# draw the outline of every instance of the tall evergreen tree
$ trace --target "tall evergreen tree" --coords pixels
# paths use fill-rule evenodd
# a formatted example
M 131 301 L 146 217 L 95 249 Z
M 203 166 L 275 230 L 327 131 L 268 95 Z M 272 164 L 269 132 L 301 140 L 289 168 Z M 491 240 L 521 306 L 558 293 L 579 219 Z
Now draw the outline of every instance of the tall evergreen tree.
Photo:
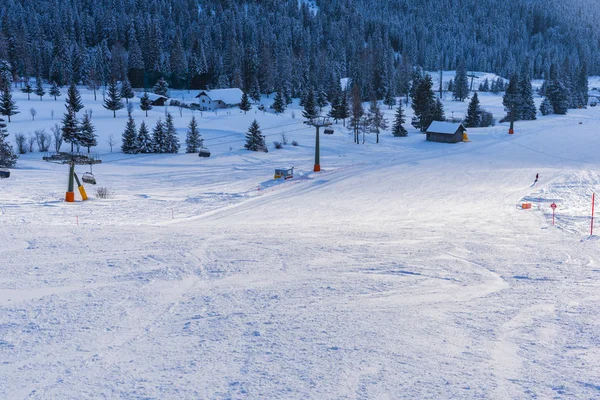
M 140 153 L 150 153 L 155 152 L 153 142 L 150 136 L 149 131 L 144 121 L 142 121 L 140 125 L 136 140 L 136 146 Z
M 381 130 L 385 130 L 388 126 L 383 114 L 376 99 L 374 98 L 370 101 L 370 106 L 368 112 L 368 118 L 370 122 L 370 130 L 376 132 L 376 143 L 379 143 L 379 135 Z
M 552 105 L 548 99 L 549 98 L 544 98 L 540 106 L 540 113 L 544 116 L 548 115 L 553 113 L 553 109 Z
M 468 97 L 469 93 L 469 86 L 468 81 L 467 72 L 464 61 L 461 60 L 458 65 L 456 72 L 456 76 L 454 81 L 453 90 L 453 95 L 455 100 L 463 101 Z
M 146 118 L 148 115 L 148 110 L 150 110 L 153 108 L 152 103 L 147 92 L 143 92 L 145 93 L 140 97 L 140 109 L 144 111 L 145 111 Z
M 393 136 L 398 137 L 407 137 L 407 130 L 402 126 L 405 122 L 404 110 L 402 108 L 402 103 L 400 103 L 396 111 L 395 116 L 394 122 L 392 128 L 392 132 Z
M 113 118 L 116 118 L 116 110 L 124 109 L 124 105 L 121 99 L 121 95 L 116 83 L 113 79 L 108 86 L 107 95 L 104 101 L 103 107 L 109 110 L 113 111 Z
M 5 85 L 2 90 L 0 94 L 0 115 L 7 116 L 9 122 L 11 122 L 11 116 L 19 113 L 18 108 L 14 100 L 13 100 L 9 85 Z
M 73 82 L 67 91 L 67 97 L 66 99 L 67 107 L 71 109 L 75 113 L 79 112 L 84 107 L 82 101 L 81 96 L 77 87 Z
M 507 121 L 511 119 L 511 112 L 513 121 L 516 121 L 520 119 L 520 104 L 522 104 L 522 100 L 520 94 L 518 82 L 518 77 L 515 73 L 510 79 L 503 98 L 503 105 L 507 111 L 507 115 L 503 120 Z
M 568 110 L 569 102 L 569 96 L 568 91 L 563 82 L 557 79 L 549 81 L 547 85 L 546 92 L 547 98 L 552 106 L 554 114 L 562 115 L 567 114 Z
M 199 148 L 203 147 L 203 141 L 199 131 L 197 122 L 194 116 L 193 116 L 189 123 L 186 138 L 186 153 L 195 153 L 199 151 Z
M 433 83 L 430 75 L 426 74 L 421 80 L 417 89 L 416 89 L 412 107 L 413 107 L 415 118 L 413 124 L 414 128 L 420 129 L 423 133 L 427 128 L 435 116 L 436 101 L 435 100 L 435 94 L 432 89 Z
M 121 149 L 123 153 L 128 154 L 135 154 L 139 153 L 136 124 L 133 118 L 129 116 L 126 126 L 125 130 L 122 135 L 122 144 Z
M 153 88 L 153 92 L 156 94 L 163 96 L 168 97 L 169 90 L 169 86 L 165 79 L 161 77 Z
M 243 93 L 240 104 L 239 106 L 240 110 L 244 111 L 244 114 L 246 114 L 246 112 L 251 110 L 251 105 L 248 96 L 249 95 L 245 92 L 243 92 Z
M 154 128 L 153 127 L 152 138 L 154 152 L 159 153 L 165 153 L 167 147 L 165 129 L 164 125 L 160 118 L 159 118 Z
M 277 90 L 272 107 L 274 111 L 276 114 L 280 114 L 284 112 L 286 108 L 286 105 L 284 97 L 281 90 Z
M 468 107 L 467 115 L 464 122 L 465 127 L 469 128 L 474 127 L 480 127 L 481 123 L 481 119 L 482 111 L 480 107 L 480 102 L 476 91 L 473 95 Z
M 30 99 L 30 94 L 33 93 L 34 90 L 28 80 L 25 84 L 25 85 L 21 90 L 22 92 L 27 94 L 28 98 L 29 101 Z
M 520 119 L 525 120 L 535 120 L 537 111 L 533 98 L 533 91 L 530 79 L 527 72 L 524 72 L 521 77 L 519 81 L 519 99 L 520 103 L 518 107 L 518 114 Z
M 246 144 L 243 146 L 247 149 L 251 151 L 264 152 L 268 152 L 268 149 L 265 143 L 265 139 L 260 129 L 258 122 L 255 119 L 250 126 L 246 135 Z
M 173 116 L 168 112 L 165 119 L 164 127 L 165 133 L 165 142 L 166 146 L 165 153 L 177 153 L 180 148 L 179 139 L 177 135 L 176 129 L 174 125 L 174 121 Z
M 304 109 L 302 113 L 303 117 L 308 120 L 312 120 L 318 116 L 318 110 L 316 106 L 314 92 L 311 87 L 308 91 L 304 101 Z
M 0 117 L 0 167 L 12 167 L 16 164 L 18 157 L 14 151 L 11 144 L 8 141 L 8 134 L 6 122 Z
M 74 150 L 74 146 L 80 144 L 80 126 L 78 121 L 73 110 L 67 106 L 67 111 L 64 115 L 62 121 L 62 137 L 64 141 L 71 144 L 71 152 L 75 151 Z
M 61 93 L 60 88 L 57 84 L 56 82 L 52 82 L 51 88 L 50 89 L 49 94 L 55 98 L 55 102 L 57 99 L 57 97 L 61 96 Z
M 42 82 L 42 78 L 40 77 L 39 76 L 36 80 L 36 88 L 34 92 L 36 95 L 40 97 L 40 100 L 42 100 L 42 98 L 46 93 L 43 87 Z
M 91 147 L 97 146 L 97 136 L 95 133 L 95 128 L 91 121 L 91 114 L 90 109 L 84 113 L 80 128 L 81 137 L 80 144 L 84 147 L 86 147 L 89 154 Z
M 396 99 L 392 90 L 390 89 L 386 91 L 385 97 L 383 103 L 384 104 L 387 106 L 388 106 L 389 110 L 392 110 L 394 108 L 392 107 L 396 105 Z
M 126 78 L 122 81 L 120 91 L 121 98 L 125 98 L 126 99 L 126 103 L 128 104 L 128 100 L 134 98 L 135 94 L 133 90 L 130 82 L 128 78 Z

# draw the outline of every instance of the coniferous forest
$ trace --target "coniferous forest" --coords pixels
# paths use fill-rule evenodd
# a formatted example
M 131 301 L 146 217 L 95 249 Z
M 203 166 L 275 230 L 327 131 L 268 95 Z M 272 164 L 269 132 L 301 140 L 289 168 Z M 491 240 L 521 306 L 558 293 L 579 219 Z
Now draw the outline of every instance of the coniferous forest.
M 14 78 L 38 78 L 63 86 L 74 82 L 92 87 L 129 79 L 133 87 L 151 87 L 163 76 L 173 88 L 208 88 L 239 87 L 248 92 L 273 93 L 279 90 L 287 96 L 300 97 L 310 88 L 327 92 L 340 77 L 350 77 L 365 99 L 373 95 L 381 99 L 390 93 L 397 95 L 405 93 L 414 65 L 429 70 L 454 70 L 462 62 L 468 70 L 495 72 L 507 77 L 522 70 L 521 60 L 529 60 L 529 74 L 535 78 L 548 78 L 553 63 L 566 71 L 585 65 L 589 74 L 600 74 L 600 53 L 594 48 L 600 40 L 596 22 L 600 13 L 591 0 L 515 0 L 509 3 L 497 0 L 318 0 L 314 4 L 296 0 L 146 0 L 4 0 L 0 15 L 0 58 L 9 62 Z

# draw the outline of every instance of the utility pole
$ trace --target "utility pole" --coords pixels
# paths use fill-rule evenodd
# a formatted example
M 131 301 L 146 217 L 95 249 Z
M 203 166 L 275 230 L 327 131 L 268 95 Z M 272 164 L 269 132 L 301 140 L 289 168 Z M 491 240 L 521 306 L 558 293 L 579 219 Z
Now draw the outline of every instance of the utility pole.
M 316 128 L 315 156 L 314 172 L 320 172 L 320 144 L 319 131 L 320 127 L 330 126 L 331 124 L 329 118 L 325 117 L 317 117 L 303 123 L 313 126 Z

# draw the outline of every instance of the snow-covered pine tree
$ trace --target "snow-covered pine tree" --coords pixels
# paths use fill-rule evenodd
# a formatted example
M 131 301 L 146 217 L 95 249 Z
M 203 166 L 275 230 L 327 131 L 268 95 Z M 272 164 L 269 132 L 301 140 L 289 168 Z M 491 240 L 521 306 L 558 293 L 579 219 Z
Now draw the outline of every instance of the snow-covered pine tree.
M 153 92 L 156 94 L 163 96 L 168 97 L 169 90 L 169 86 L 165 79 L 161 77 L 153 88 Z
M 29 101 L 30 99 L 30 95 L 34 90 L 28 80 L 25 84 L 25 85 L 21 90 L 22 92 L 27 94 L 28 98 Z
M 140 109 L 144 111 L 145 111 L 146 118 L 148 115 L 148 110 L 150 110 L 153 108 L 152 103 L 147 92 L 143 92 L 145 93 L 140 97 Z
M 251 151 L 264 152 L 268 152 L 268 149 L 265 143 L 265 139 L 260 129 L 258 122 L 255 119 L 250 126 L 246 135 L 246 144 L 243 146 L 247 149 Z
M 317 91 L 315 100 L 316 104 L 316 105 L 319 109 L 319 113 L 321 112 L 322 108 L 324 108 L 328 103 L 327 99 L 327 95 L 325 91 L 321 86 Z
M 511 111 L 512 115 L 513 121 L 516 121 L 520 119 L 520 109 L 519 107 L 522 103 L 519 89 L 518 80 L 519 82 L 518 75 L 514 74 L 510 79 L 503 98 L 503 104 L 507 111 L 507 114 L 503 120 L 504 121 L 509 121 L 511 118 Z
M 166 141 L 165 128 L 163 123 L 160 118 L 159 118 L 152 132 L 152 140 L 154 152 L 159 153 L 165 153 L 167 148 Z
M 384 116 L 380 108 L 377 99 L 373 98 L 370 103 L 370 106 L 368 110 L 368 119 L 370 123 L 370 130 L 376 132 L 376 143 L 379 143 L 379 137 L 380 131 L 388 128 L 387 121 Z
M 91 147 L 97 146 L 97 136 L 95 133 L 95 128 L 91 121 L 91 110 L 88 110 L 84 113 L 80 128 L 81 135 L 79 136 L 81 137 L 80 141 L 82 146 L 87 148 L 89 154 Z
M 7 125 L 4 119 L 0 118 L 0 167 L 12 167 L 17 163 L 18 155 L 14 151 L 11 144 L 8 141 L 8 134 Z
M 43 87 L 42 83 L 42 79 L 41 77 L 37 77 L 36 80 L 36 88 L 34 92 L 36 95 L 40 97 L 40 99 L 41 101 L 43 97 L 46 93 Z
M 251 85 L 249 96 L 251 100 L 255 103 L 258 103 L 261 99 L 261 97 L 260 86 L 257 78 L 255 77 L 253 80 L 252 87 Z
M 388 86 L 388 90 L 386 92 L 383 102 L 384 105 L 388 106 L 388 109 L 391 110 L 394 108 L 392 107 L 396 105 L 396 99 L 394 95 L 394 93 L 392 89 L 391 90 L 392 86 Z
M 392 128 L 392 132 L 393 136 L 398 137 L 407 137 L 407 130 L 402 125 L 406 122 L 405 119 L 404 111 L 402 107 L 402 102 L 400 102 L 396 111 L 395 116 L 394 122 Z
M 51 87 L 49 91 L 49 95 L 53 96 L 55 99 L 56 102 L 57 98 L 57 97 L 61 96 L 61 93 L 60 88 L 57 84 L 56 82 L 52 82 L 52 83 Z
M 549 98 L 544 98 L 540 106 L 540 111 L 543 116 L 545 116 L 553 113 L 553 109 L 552 105 L 548 99 Z
M 166 149 L 165 150 L 166 153 L 178 153 L 180 146 L 179 139 L 177 135 L 176 129 L 174 125 L 174 120 L 172 114 L 167 113 L 164 124 L 165 138 Z
M 197 121 L 193 115 L 188 126 L 188 130 L 186 136 L 186 153 L 195 153 L 199 151 L 199 148 L 203 147 L 203 141 L 199 131 Z
M 0 93 L 0 115 L 6 116 L 8 118 L 8 122 L 12 122 L 11 121 L 10 117 L 19 113 L 18 108 L 15 102 L 12 97 L 12 94 L 10 90 L 10 85 L 5 85 Z
M 415 128 L 419 129 L 423 132 L 427 129 L 430 123 L 434 120 L 436 103 L 435 99 L 435 95 L 432 89 L 433 83 L 430 75 L 427 74 L 420 80 L 419 87 L 415 90 L 415 94 L 412 106 L 414 111 L 415 118 L 413 125 Z
M 555 114 L 563 115 L 568 113 L 569 97 L 568 92 L 563 82 L 559 80 L 552 80 L 547 83 L 546 94 L 547 98 L 552 106 L 554 115 Z
M 84 107 L 82 101 L 81 96 L 79 92 L 75 83 L 72 83 L 67 91 L 67 97 L 66 99 L 67 107 L 71 109 L 75 113 L 79 112 Z
M 154 148 L 152 139 L 151 139 L 149 131 L 144 121 L 142 121 L 140 125 L 138 133 L 136 139 L 136 146 L 140 153 L 151 153 L 155 151 Z
M 124 105 L 121 99 L 121 94 L 118 88 L 115 80 L 112 80 L 109 84 L 106 97 L 104 101 L 103 107 L 109 110 L 113 111 L 113 118 L 116 118 L 116 110 L 124 109 Z
M 480 102 L 476 91 L 473 95 L 471 100 L 469 104 L 467 114 L 464 122 L 464 126 L 468 128 L 475 127 L 479 127 L 481 124 L 481 117 L 482 111 L 480 107 Z
M 137 138 L 137 131 L 135 122 L 133 118 L 129 116 L 126 126 L 125 130 L 122 135 L 122 144 L 121 149 L 123 153 L 128 154 L 135 154 L 139 153 L 138 143 Z
M 120 93 L 121 97 L 126 99 L 126 103 L 128 104 L 128 100 L 134 98 L 135 94 L 133 90 L 130 82 L 128 78 L 126 77 L 121 83 Z
M 64 141 L 71 144 L 71 152 L 75 151 L 74 150 L 74 146 L 80 144 L 79 140 L 80 138 L 80 126 L 78 120 L 76 119 L 75 112 L 67 106 L 66 107 L 67 110 L 63 117 L 62 122 L 62 137 Z
M 303 118 L 308 120 L 312 120 L 318 116 L 318 110 L 316 106 L 314 92 L 312 88 L 310 88 L 307 93 L 305 97 L 304 104 L 304 109 L 302 113 Z
M 253 108 L 251 106 L 248 95 L 246 92 L 243 92 L 243 93 L 240 104 L 239 106 L 240 110 L 244 111 L 244 115 L 245 114 Z
M 530 78 L 526 70 L 522 75 L 519 81 L 519 99 L 518 114 L 521 120 L 535 120 L 537 111 L 533 98 L 533 91 Z
M 468 97 L 469 93 L 469 87 L 466 67 L 465 66 L 464 60 L 461 60 L 458 65 L 456 72 L 456 76 L 454 81 L 453 90 L 453 96 L 455 100 L 462 101 Z
M 272 107 L 274 111 L 276 114 L 280 114 L 284 112 L 286 108 L 285 100 L 281 90 L 277 90 Z

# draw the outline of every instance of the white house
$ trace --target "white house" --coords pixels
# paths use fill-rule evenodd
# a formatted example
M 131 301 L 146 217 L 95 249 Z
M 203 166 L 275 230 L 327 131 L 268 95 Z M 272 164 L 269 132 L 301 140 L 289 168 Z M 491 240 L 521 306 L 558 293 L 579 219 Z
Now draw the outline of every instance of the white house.
M 226 89 L 205 90 L 200 92 L 197 96 L 199 104 L 201 110 L 214 110 L 220 108 L 234 107 L 240 105 L 243 94 L 243 91 L 238 88 L 228 88 Z

